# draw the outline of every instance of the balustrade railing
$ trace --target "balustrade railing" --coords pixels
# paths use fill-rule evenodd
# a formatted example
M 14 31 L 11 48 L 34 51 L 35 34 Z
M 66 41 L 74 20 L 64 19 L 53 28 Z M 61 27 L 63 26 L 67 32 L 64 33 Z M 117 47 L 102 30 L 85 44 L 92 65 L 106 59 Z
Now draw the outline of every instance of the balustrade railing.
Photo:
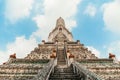
M 53 59 L 55 60 L 52 60 L 47 64 L 42 68 L 44 69 L 41 69 L 38 73 L 34 78 L 35 79 L 31 79 L 32 80 L 48 80 L 50 75 L 52 72 L 53 70 L 54 72 L 54 68 L 57 64 L 55 63 L 57 63 L 57 59 Z M 30 80 L 30 79 L 29 79 L 29 80 Z
M 90 71 L 84 67 L 79 63 L 78 62 L 75 62 L 71 63 L 71 64 L 73 68 L 75 74 L 76 73 L 79 75 L 81 75 L 81 72 L 86 78 L 83 80 L 105 80 L 101 78 L 101 77 L 94 73 Z
M 64 42 L 64 54 L 66 62 L 66 64 L 68 64 L 67 53 L 66 44 Z

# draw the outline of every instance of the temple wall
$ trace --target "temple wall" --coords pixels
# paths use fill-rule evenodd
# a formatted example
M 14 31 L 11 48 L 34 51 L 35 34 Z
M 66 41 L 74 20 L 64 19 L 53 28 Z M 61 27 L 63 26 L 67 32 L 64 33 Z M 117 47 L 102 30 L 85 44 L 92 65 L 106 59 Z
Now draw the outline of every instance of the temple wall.
M 80 44 L 75 44 L 77 45 L 73 44 L 71 45 L 67 45 L 67 49 L 69 49 L 70 53 L 71 53 L 76 57 L 73 59 L 77 60 L 84 59 L 97 59 L 97 57 L 90 51 L 82 45 Z
M 53 44 L 54 45 L 50 44 L 42 44 L 40 45 L 32 51 L 31 52 L 31 53 L 27 55 L 26 59 L 50 59 L 50 55 L 52 54 L 54 49 L 56 49 L 56 46 Z

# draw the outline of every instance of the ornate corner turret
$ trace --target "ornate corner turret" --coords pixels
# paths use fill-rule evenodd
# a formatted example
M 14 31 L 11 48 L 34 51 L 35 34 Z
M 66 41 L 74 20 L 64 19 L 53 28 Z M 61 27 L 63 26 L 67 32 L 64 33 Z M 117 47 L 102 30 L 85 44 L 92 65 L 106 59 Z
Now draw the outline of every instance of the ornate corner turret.
M 109 53 L 109 59 L 114 59 L 115 57 L 115 55 L 111 53 Z
M 115 55 L 111 53 L 109 53 L 109 59 L 113 59 L 114 63 L 119 63 L 118 60 L 117 60 Z
M 10 60 L 12 57 L 12 59 L 16 59 L 16 53 L 13 54 L 9 56 Z

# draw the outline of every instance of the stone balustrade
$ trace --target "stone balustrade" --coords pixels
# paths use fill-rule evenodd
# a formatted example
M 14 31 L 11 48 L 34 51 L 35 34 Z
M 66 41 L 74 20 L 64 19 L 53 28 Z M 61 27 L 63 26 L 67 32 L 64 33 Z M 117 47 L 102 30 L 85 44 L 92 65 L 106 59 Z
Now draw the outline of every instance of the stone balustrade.
M 54 59 L 49 62 L 49 63 L 45 65 L 43 69 L 39 70 L 38 75 L 37 73 L 37 77 L 36 75 L 33 79 L 26 79 L 29 80 L 48 80 L 49 77 L 52 71 L 54 71 L 54 68 L 57 64 L 57 59 Z

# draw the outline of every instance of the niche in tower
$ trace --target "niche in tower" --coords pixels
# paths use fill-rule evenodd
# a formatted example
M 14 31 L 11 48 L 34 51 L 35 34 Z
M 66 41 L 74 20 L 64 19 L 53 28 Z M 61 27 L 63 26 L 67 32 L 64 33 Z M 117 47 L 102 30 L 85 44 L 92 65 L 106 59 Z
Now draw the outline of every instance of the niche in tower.
M 60 26 L 59 31 L 62 32 L 62 28 Z

